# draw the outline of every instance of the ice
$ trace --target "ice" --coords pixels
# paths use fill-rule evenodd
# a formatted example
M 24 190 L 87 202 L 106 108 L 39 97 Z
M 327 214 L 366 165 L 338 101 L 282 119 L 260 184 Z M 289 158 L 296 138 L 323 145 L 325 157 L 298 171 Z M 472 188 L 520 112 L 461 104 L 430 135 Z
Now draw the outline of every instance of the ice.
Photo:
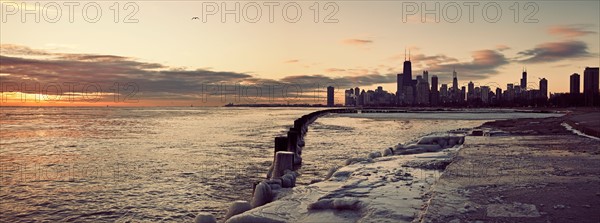
M 383 155 L 384 156 L 388 156 L 393 155 L 393 149 L 391 148 L 386 148 L 385 150 L 384 148 Z
M 196 217 L 194 221 L 196 223 L 217 223 L 216 219 L 212 214 L 205 212 L 200 212 Z
M 363 205 L 360 200 L 359 200 L 355 198 L 334 198 L 330 199 L 322 199 L 314 203 L 310 204 L 309 203 L 308 209 L 311 210 L 327 209 L 338 210 L 350 210 L 359 211 L 362 207 Z
M 260 182 L 256 187 L 254 193 L 251 203 L 252 207 L 256 207 L 261 206 L 269 202 L 273 199 L 272 190 L 270 186 L 265 182 Z
M 382 157 L 382 156 L 381 152 L 373 152 L 369 154 L 368 157 L 368 158 L 373 159 L 377 158 Z
M 225 221 L 226 220 L 234 216 L 242 213 L 251 209 L 252 209 L 252 207 L 250 203 L 246 201 L 234 201 L 229 208 L 225 217 Z
M 330 177 L 326 180 L 305 186 L 296 187 L 286 192 L 287 194 L 274 201 L 236 216 L 227 222 L 370 222 L 410 222 L 416 219 L 421 210 L 422 205 L 427 201 L 429 189 L 437 177 L 436 170 L 420 169 L 418 165 L 407 166 L 406 164 L 417 160 L 424 163 L 439 162 L 450 159 L 456 149 L 429 152 L 426 156 L 419 154 L 381 157 L 373 159 L 366 158 L 354 159 L 349 165 L 339 168 L 332 168 L 329 173 Z M 433 146 L 442 148 L 438 145 L 418 145 L 422 147 Z M 444 136 L 445 141 L 455 136 Z M 453 138 L 456 142 L 460 138 Z
M 282 221 L 269 218 L 265 217 L 250 215 L 245 215 L 241 214 L 243 215 L 237 215 L 227 220 L 226 223 L 283 223 L 286 221 Z

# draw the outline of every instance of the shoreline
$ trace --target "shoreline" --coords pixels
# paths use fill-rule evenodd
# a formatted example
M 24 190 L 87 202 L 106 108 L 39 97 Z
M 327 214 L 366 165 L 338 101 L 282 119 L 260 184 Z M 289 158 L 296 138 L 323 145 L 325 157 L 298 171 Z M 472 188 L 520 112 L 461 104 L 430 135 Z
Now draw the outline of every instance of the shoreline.
M 556 118 L 536 119 L 524 119 L 488 122 L 481 127 L 503 133 L 484 137 L 469 137 L 455 159 L 448 167 L 432 191 L 433 196 L 428 203 L 426 211 L 421 215 L 419 222 L 559 222 L 598 222 L 600 215 L 598 211 L 600 207 L 600 145 L 598 140 L 575 134 L 561 124 L 579 117 L 598 116 L 597 113 L 578 113 Z M 581 124 L 596 131 L 598 126 Z
M 430 188 L 435 185 L 440 173 L 435 174 L 440 168 L 432 170 L 425 169 L 421 166 L 407 166 L 408 161 L 425 162 L 432 159 L 447 162 L 441 169 L 448 165 L 458 148 L 443 150 L 439 149 L 433 150 L 422 149 L 407 153 L 397 152 L 408 149 L 396 147 L 392 153 L 403 155 L 378 158 L 387 151 L 380 153 L 372 157 L 356 159 L 354 161 L 348 160 L 349 164 L 335 171 L 331 171 L 332 179 L 314 183 L 302 187 L 286 188 L 276 187 L 273 202 L 266 202 L 262 205 L 254 206 L 245 210 L 234 210 L 240 212 L 227 217 L 231 219 L 225 222 L 253 222 L 257 221 L 266 222 L 310 222 L 325 217 L 329 221 L 338 222 L 336 221 L 358 220 L 365 221 L 364 210 L 357 210 L 370 206 L 374 200 L 367 202 L 352 199 L 353 193 L 342 193 L 343 196 L 329 194 L 325 194 L 323 188 L 351 188 L 359 190 L 375 190 L 388 184 L 393 185 L 397 191 L 402 190 L 403 186 L 410 185 L 408 191 L 399 192 L 403 195 L 412 195 L 403 197 L 401 202 L 388 202 L 388 206 L 396 204 L 413 204 L 411 217 L 408 212 L 399 214 L 398 209 L 392 210 L 384 210 L 389 216 L 383 216 L 368 215 L 373 219 L 379 219 L 379 221 L 402 222 L 410 222 L 423 215 L 424 210 L 419 208 L 427 207 L 426 203 L 430 197 Z M 401 167 L 411 179 L 410 183 L 403 185 L 395 185 L 399 180 L 392 182 L 387 181 L 392 175 L 379 173 L 378 169 L 387 170 L 391 169 L 395 171 Z M 374 184 L 360 186 L 343 184 L 349 180 L 367 181 L 372 175 L 385 180 Z M 340 171 L 348 174 L 348 168 L 351 176 L 345 176 L 340 180 L 336 174 Z M 283 211 L 281 207 L 294 207 L 292 206 L 303 205 L 302 211 L 293 211 L 299 208 L 289 208 Z M 416 172 L 425 172 L 426 177 L 415 177 Z M 332 196 L 336 199 L 323 200 L 323 196 Z M 417 185 L 421 188 L 412 192 L 412 185 Z M 319 189 L 320 195 L 313 195 L 315 187 Z M 356 111 L 345 110 L 340 113 L 353 113 Z M 286 171 L 295 178 L 299 174 Z M 270 180 L 268 185 L 281 184 Z M 365 193 L 358 193 L 357 197 L 365 197 Z M 358 177 L 366 177 L 366 179 L 353 179 Z M 383 194 L 390 194 L 387 188 Z M 307 130 L 307 126 L 298 125 L 306 129 L 303 133 Z M 376 172 L 368 172 L 375 168 Z M 233 209 L 236 204 L 241 202 L 234 202 Z M 488 122 L 480 127 L 485 127 Z M 399 164 L 400 167 L 392 167 Z M 348 195 L 351 199 L 345 199 Z M 413 193 L 419 191 L 418 195 Z
M 303 186 L 278 190 L 274 201 L 234 216 L 225 222 L 231 223 L 250 222 L 353 222 L 357 221 L 370 222 L 410 222 L 417 217 L 422 207 L 429 198 L 428 191 L 435 183 L 443 170 L 460 147 L 459 139 L 463 136 L 449 135 L 429 135 L 430 139 L 442 139 L 446 142 L 452 139 L 456 139 L 453 143 L 430 151 L 418 151 L 413 148 L 414 144 L 398 145 L 393 151 L 374 152 L 363 158 L 351 158 L 347 160 L 346 165 L 336 169 L 332 169 L 326 180 Z M 419 144 L 430 146 L 433 144 Z

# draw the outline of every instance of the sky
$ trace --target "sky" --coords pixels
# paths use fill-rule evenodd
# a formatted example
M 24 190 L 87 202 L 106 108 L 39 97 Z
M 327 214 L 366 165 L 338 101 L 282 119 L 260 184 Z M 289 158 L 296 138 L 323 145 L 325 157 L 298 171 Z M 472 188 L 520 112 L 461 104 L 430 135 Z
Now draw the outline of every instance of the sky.
M 477 85 L 506 88 L 506 83 L 518 83 L 523 69 L 528 71 L 528 86 L 535 89 L 540 78 L 548 79 L 549 92 L 568 92 L 570 74 L 582 74 L 585 67 L 598 67 L 600 63 L 600 1 L 392 1 L 179 1 L 90 1 L 86 2 L 36 1 L 1 1 L 0 86 L 2 91 L 1 105 L 72 106 L 218 106 L 228 103 L 325 103 L 325 90 L 328 85 L 336 87 L 336 103 L 343 103 L 343 91 L 348 88 L 375 89 L 378 85 L 395 94 L 396 74 L 402 72 L 402 63 L 410 52 L 414 76 L 428 70 L 430 76 L 437 75 L 442 83 L 450 83 L 453 68 L 457 72 L 460 87 L 472 81 Z

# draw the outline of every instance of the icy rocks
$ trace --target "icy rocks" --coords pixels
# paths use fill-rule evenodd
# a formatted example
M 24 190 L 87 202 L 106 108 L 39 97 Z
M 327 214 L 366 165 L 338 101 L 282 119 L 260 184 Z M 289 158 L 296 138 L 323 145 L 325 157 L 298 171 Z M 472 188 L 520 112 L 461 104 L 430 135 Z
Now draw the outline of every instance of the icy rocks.
M 339 168 L 338 166 L 333 166 L 335 167 L 331 167 L 328 171 L 327 176 L 326 174 L 325 180 L 326 180 L 330 179 L 333 175 Z
M 294 176 L 295 178 L 298 177 L 299 174 L 296 172 L 289 169 L 285 169 L 287 170 L 284 170 L 284 175 L 286 174 L 290 174 Z
M 205 212 L 199 212 L 194 221 L 196 223 L 217 223 L 216 219 L 212 214 Z
M 511 204 L 491 204 L 487 206 L 486 211 L 487 211 L 486 215 L 492 217 L 539 217 L 541 216 L 537 209 L 535 205 L 531 204 L 526 204 L 515 202 Z
M 234 216 L 230 219 L 225 222 L 228 223 L 284 223 L 284 222 L 277 220 L 272 219 L 264 216 L 258 216 L 246 214 L 241 214 Z
M 384 149 L 383 154 L 383 156 L 388 156 L 393 155 L 393 149 L 391 148 L 386 148 L 388 149 Z
M 401 149 L 396 150 L 394 154 L 402 155 L 411 154 L 415 154 L 429 152 L 434 152 L 439 151 L 443 149 L 444 148 L 439 145 L 421 145 L 413 144 L 405 147 Z
M 462 135 L 435 135 L 433 136 L 426 136 L 421 138 L 416 144 L 419 145 L 439 145 L 443 148 L 454 147 L 452 146 L 463 144 L 464 142 L 464 136 Z
M 309 210 L 321 210 L 325 209 L 344 210 L 359 210 L 361 209 L 363 205 L 361 201 L 355 198 L 333 198 L 329 199 L 322 199 L 313 203 L 311 203 L 308 207 Z
M 377 158 L 382 157 L 382 154 L 379 152 L 373 152 L 369 154 L 368 157 L 369 159 L 373 159 Z
M 225 219 L 226 220 L 234 216 L 242 213 L 251 209 L 252 209 L 252 207 L 250 203 L 246 201 L 234 201 L 229 208 L 226 214 Z
M 346 165 L 350 165 L 355 163 L 364 162 L 372 162 L 374 161 L 370 158 L 363 158 L 360 157 L 356 158 L 351 158 L 347 159 L 345 163 Z
M 479 129 L 474 129 L 473 131 L 472 129 L 471 136 L 482 136 L 484 135 L 484 131 Z
M 265 182 L 260 182 L 256 187 L 254 191 L 254 194 L 251 203 L 252 207 L 258 207 L 263 205 L 271 201 L 273 197 L 271 187 Z
M 291 183 L 289 187 L 295 187 L 296 183 L 296 180 L 298 176 L 298 173 L 290 170 L 286 170 L 285 169 L 284 174 L 282 177 L 282 185 L 285 189 L 284 183 L 284 179 L 289 179 L 290 183 Z

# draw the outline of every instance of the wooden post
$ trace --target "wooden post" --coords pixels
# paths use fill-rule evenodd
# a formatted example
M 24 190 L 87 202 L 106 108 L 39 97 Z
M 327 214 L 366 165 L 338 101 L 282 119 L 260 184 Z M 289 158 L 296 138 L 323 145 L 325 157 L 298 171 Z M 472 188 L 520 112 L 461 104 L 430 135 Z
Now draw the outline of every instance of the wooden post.
M 273 173 L 271 178 L 273 179 L 277 179 L 284 175 L 284 172 L 286 169 L 291 170 L 293 169 L 293 161 L 294 153 L 292 152 L 284 151 L 276 152 Z
M 300 158 L 299 160 L 298 147 L 298 143 L 300 135 L 300 133 L 296 130 L 292 128 L 289 132 L 288 130 L 288 151 L 293 153 L 297 158 L 293 160 L 293 163 L 296 164 L 300 164 L 301 162 Z
M 275 154 L 280 151 L 288 151 L 288 140 L 287 136 L 281 136 L 279 137 L 275 137 L 275 148 L 274 152 Z
M 288 147 L 287 151 L 293 152 L 295 153 L 297 149 L 299 137 L 299 131 L 293 128 L 288 131 L 287 139 L 288 137 Z

